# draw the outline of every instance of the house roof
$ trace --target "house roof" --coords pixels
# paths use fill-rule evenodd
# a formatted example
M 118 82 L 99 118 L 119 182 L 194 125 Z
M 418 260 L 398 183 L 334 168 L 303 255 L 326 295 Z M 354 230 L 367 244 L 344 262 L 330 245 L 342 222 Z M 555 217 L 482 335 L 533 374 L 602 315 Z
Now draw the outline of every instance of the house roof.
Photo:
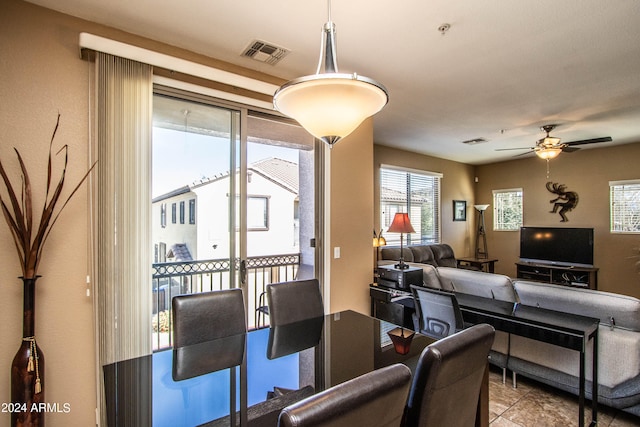
M 279 158 L 270 158 L 261 160 L 250 165 L 249 169 L 257 172 L 269 179 L 281 185 L 296 194 L 298 194 L 299 186 L 299 181 L 298 164 Z
M 190 192 L 190 186 L 186 185 L 183 186 L 178 188 L 162 195 L 156 197 L 152 199 L 152 203 L 154 203 L 167 199 L 183 194 Z
M 298 164 L 282 159 L 273 157 L 258 161 L 249 165 L 248 170 L 259 174 L 280 186 L 297 195 L 299 190 L 299 181 Z M 151 201 L 154 203 L 187 193 L 194 189 L 222 179 L 226 179 L 231 174 L 227 171 L 210 177 L 203 178 L 190 184 L 156 197 Z
M 191 254 L 186 244 L 187 243 L 177 243 L 172 245 L 171 245 L 166 255 L 167 258 L 172 258 L 172 261 L 178 262 L 185 261 L 192 261 L 193 259 Z

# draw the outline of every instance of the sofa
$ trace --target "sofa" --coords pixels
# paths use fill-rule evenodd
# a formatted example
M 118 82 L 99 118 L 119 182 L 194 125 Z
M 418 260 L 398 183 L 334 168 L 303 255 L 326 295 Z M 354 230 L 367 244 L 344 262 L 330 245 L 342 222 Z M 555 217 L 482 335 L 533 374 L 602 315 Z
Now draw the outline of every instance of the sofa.
M 441 266 L 427 257 L 418 258 L 414 256 L 409 264 L 423 268 L 424 286 L 460 293 L 470 294 L 554 310 L 592 317 L 600 319 L 598 334 L 598 402 L 614 408 L 640 416 L 640 299 L 602 291 L 562 286 L 511 278 L 504 275 L 455 268 L 455 265 Z M 491 363 L 514 373 L 525 376 L 577 395 L 579 379 L 579 356 L 577 352 L 512 334 L 500 333 L 496 337 L 490 358 Z M 587 398 L 591 400 L 591 351 L 587 351 L 586 392 Z M 405 251 L 405 262 L 408 254 L 425 253 L 426 249 L 409 247 Z M 415 261 L 427 258 L 425 263 Z M 388 260 L 383 259 L 380 263 L 385 264 Z

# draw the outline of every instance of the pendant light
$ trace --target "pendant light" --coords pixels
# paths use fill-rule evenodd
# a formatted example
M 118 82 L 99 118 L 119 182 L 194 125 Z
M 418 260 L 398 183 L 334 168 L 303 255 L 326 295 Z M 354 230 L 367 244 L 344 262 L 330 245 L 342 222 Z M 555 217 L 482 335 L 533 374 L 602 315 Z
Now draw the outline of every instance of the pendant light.
M 320 55 L 316 74 L 304 76 L 287 82 L 276 91 L 273 98 L 274 107 L 279 111 L 294 119 L 315 137 L 331 146 L 354 131 L 364 120 L 381 110 L 388 103 L 388 93 L 383 85 L 374 80 L 357 74 L 339 73 L 336 55 L 336 33 L 335 26 L 331 19 L 331 4 L 328 0 L 328 22 L 323 26 Z

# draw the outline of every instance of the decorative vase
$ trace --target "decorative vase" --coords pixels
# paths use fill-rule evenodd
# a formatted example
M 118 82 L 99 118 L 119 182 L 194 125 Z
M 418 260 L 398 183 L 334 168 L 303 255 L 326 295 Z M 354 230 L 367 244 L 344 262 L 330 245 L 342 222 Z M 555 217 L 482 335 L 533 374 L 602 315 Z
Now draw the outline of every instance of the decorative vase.
M 11 401 L 12 408 L 11 427 L 44 427 L 44 415 L 46 411 L 44 400 L 44 359 L 41 349 L 36 343 L 35 332 L 35 286 L 37 278 L 22 278 L 24 287 L 23 330 L 23 338 L 20 347 L 13 360 L 11 370 Z

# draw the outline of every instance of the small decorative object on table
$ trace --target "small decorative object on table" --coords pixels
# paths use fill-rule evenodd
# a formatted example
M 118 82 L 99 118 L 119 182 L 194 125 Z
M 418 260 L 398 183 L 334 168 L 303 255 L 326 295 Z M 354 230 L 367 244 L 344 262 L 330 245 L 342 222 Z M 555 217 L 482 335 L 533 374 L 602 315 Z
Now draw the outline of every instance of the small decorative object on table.
M 21 410 L 11 412 L 11 426 L 44 426 L 44 411 L 38 409 L 40 404 L 44 402 L 44 359 L 42 351 L 36 342 L 35 329 L 35 282 L 40 277 L 37 273 L 43 249 L 52 228 L 67 203 L 86 179 L 93 168 L 95 162 L 56 211 L 64 186 L 68 156 L 68 146 L 64 145 L 56 154 L 64 153 L 64 166 L 57 185 L 52 184 L 52 146 L 59 125 L 60 115 L 58 117 L 49 146 L 45 200 L 39 223 L 33 222 L 33 207 L 31 183 L 26 167 L 18 150 L 14 148 L 21 169 L 21 184 L 20 193 L 15 190 L 0 160 L 0 173 L 7 194 L 0 194 L 0 203 L 4 217 L 11 232 L 22 268 L 23 294 L 23 337 L 20 347 L 13 360 L 11 370 L 11 400 L 13 407 Z M 36 410 L 31 411 L 35 404 Z
M 396 328 L 388 332 L 388 334 L 394 346 L 396 353 L 403 355 L 409 353 L 412 340 L 415 334 L 415 332 L 408 330 L 401 328 Z

